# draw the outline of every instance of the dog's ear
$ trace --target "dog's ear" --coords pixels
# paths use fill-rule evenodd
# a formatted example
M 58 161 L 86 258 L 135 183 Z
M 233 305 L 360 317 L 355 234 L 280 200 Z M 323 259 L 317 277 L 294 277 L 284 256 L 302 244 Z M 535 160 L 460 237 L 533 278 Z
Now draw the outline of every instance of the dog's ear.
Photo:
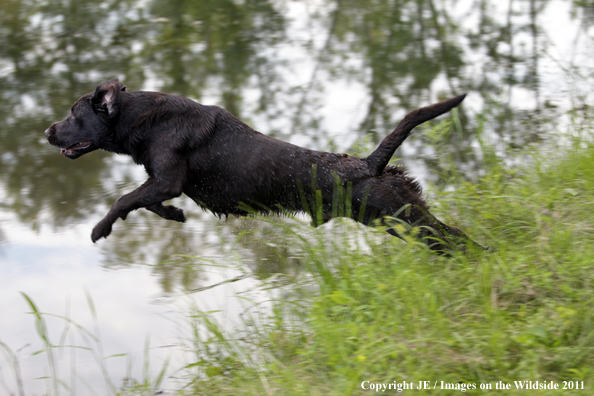
M 120 93 L 124 91 L 126 87 L 117 78 L 113 78 L 98 85 L 92 97 L 92 106 L 95 113 L 100 113 L 107 114 L 112 119 L 118 115 L 120 100 Z

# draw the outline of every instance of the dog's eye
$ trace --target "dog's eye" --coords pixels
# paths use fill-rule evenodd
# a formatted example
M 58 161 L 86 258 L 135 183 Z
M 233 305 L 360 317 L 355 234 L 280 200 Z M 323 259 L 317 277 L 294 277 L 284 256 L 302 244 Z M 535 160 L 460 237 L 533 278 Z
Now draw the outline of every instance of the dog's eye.
M 103 106 L 105 105 L 99 104 L 93 104 L 93 109 L 96 113 L 100 114 L 107 113 L 107 108 Z

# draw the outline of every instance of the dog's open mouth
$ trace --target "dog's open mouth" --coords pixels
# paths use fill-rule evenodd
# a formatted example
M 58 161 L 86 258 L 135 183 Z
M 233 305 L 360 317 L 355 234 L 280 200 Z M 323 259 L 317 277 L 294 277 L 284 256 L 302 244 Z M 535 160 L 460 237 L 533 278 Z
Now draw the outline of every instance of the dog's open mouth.
M 92 141 L 83 141 L 70 146 L 67 148 L 61 148 L 60 150 L 61 154 L 62 154 L 67 157 L 71 157 L 80 154 L 80 150 L 81 151 L 88 149 L 93 143 Z

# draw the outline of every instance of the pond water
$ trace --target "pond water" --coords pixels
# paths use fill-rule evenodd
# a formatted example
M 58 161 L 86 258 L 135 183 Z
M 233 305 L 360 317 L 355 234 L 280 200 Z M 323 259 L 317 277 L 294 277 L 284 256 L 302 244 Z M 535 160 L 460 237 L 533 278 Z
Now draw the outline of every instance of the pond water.
M 126 354 L 135 358 L 132 374 L 141 375 L 145 341 L 150 333 L 150 363 L 155 370 L 170 356 L 176 369 L 188 361 L 181 348 L 180 316 L 189 303 L 206 310 L 221 310 L 220 319 L 232 323 L 243 307 L 233 296 L 239 291 L 257 290 L 260 281 L 280 269 L 273 261 L 279 250 L 248 242 L 235 242 L 235 236 L 258 223 L 235 218 L 223 223 L 184 198 L 174 200 L 189 215 L 186 224 L 172 223 L 143 210 L 131 213 L 126 221 L 118 221 L 110 238 L 91 244 L 90 232 L 119 196 L 136 188 L 147 175 L 128 158 L 98 151 L 71 162 L 46 142 L 42 131 L 65 116 L 77 98 L 94 89 L 99 82 L 117 76 L 131 90 L 155 90 L 186 96 L 206 104 L 221 105 L 263 133 L 310 148 L 322 150 L 370 152 L 407 111 L 462 92 L 469 94 L 459 112 L 462 130 L 431 137 L 430 130 L 420 128 L 396 154 L 425 185 L 443 187 L 438 175 L 453 164 L 469 180 L 481 174 L 481 155 L 477 138 L 477 113 L 482 114 L 482 137 L 496 146 L 503 155 L 570 130 L 572 114 L 590 111 L 593 69 L 594 7 L 590 2 L 562 0 L 297 0 L 180 0 L 168 1 L 8 0 L 0 7 L 0 264 L 2 272 L 0 291 L 0 341 L 16 353 L 22 373 L 13 374 L 14 363 L 0 357 L 0 389 L 17 392 L 17 377 L 22 379 L 26 392 L 45 392 L 48 382 L 40 378 L 53 373 L 45 354 L 33 354 L 44 347 L 22 291 L 34 301 L 39 311 L 64 316 L 100 333 L 103 356 Z M 69 374 L 75 365 L 77 375 L 93 389 L 105 388 L 108 382 L 92 356 L 78 351 L 74 363 L 69 352 L 57 357 L 59 371 Z M 241 256 L 246 268 L 188 267 L 188 259 L 178 255 L 198 256 L 224 266 L 231 256 Z M 126 358 L 107 359 L 112 380 L 119 385 L 126 372 Z M 64 319 L 46 318 L 52 342 L 58 343 L 65 326 Z M 244 275 L 244 279 L 191 294 L 185 292 Z M 87 296 L 91 297 L 98 320 L 95 324 Z M 177 386 L 170 380 L 162 388 L 173 389 Z

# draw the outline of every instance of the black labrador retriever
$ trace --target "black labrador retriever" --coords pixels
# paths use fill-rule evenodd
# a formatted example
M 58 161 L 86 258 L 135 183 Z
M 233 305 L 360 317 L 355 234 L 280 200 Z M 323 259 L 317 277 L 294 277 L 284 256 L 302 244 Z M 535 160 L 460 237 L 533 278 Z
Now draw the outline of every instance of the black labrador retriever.
M 130 155 L 136 163 L 144 165 L 149 177 L 142 186 L 118 199 L 106 215 L 92 230 L 93 243 L 111 233 L 113 223 L 119 218 L 125 219 L 129 212 L 143 207 L 166 219 L 185 222 L 184 211 L 173 206 L 164 206 L 161 202 L 186 194 L 202 207 L 218 215 L 247 215 L 253 211 L 271 213 L 304 211 L 312 215 L 314 227 L 336 217 L 347 216 L 367 225 L 377 221 L 389 225 L 399 222 L 420 227 L 420 238 L 433 249 L 439 251 L 464 250 L 469 244 L 476 245 L 460 229 L 444 224 L 432 215 L 423 199 L 420 185 L 400 167 L 387 166 L 391 157 L 415 126 L 449 111 L 464 99 L 463 95 L 410 112 L 367 158 L 309 150 L 264 135 L 256 131 L 220 107 L 202 105 L 187 98 L 156 92 L 126 92 L 123 84 L 115 78 L 98 85 L 95 92 L 84 95 L 73 105 L 69 116 L 49 127 L 44 133 L 51 144 L 60 148 L 63 155 L 72 160 L 96 149 Z M 388 228 L 391 235 L 402 236 L 393 228 Z

